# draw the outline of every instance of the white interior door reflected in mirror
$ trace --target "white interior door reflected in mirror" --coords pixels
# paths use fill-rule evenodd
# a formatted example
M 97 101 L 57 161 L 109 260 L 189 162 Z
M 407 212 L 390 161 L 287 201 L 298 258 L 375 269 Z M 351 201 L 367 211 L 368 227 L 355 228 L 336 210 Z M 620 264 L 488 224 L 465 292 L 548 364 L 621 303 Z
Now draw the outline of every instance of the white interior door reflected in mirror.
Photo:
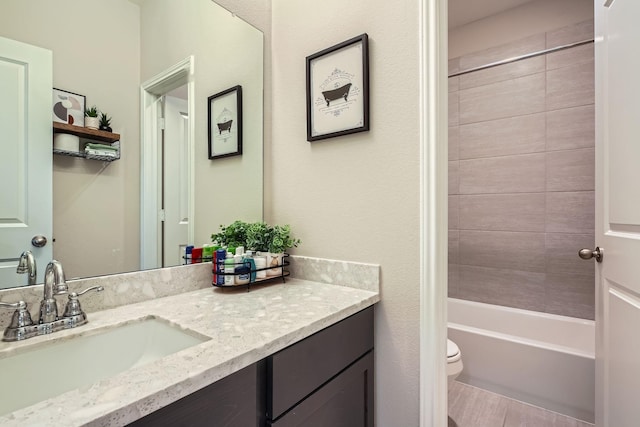
M 37 235 L 48 237 L 52 235 L 52 186 L 51 182 L 52 166 L 52 124 L 51 105 L 52 83 L 52 51 L 4 38 L 0 38 L 0 114 L 0 127 L 2 134 L 0 145 L 0 179 L 3 189 L 0 193 L 0 288 L 14 287 L 19 284 L 27 284 L 27 275 L 18 276 L 16 270 L 21 252 L 31 250 L 40 269 L 37 282 L 42 282 L 44 267 L 52 257 L 52 244 L 47 244 L 41 247 L 32 246 L 32 238 Z

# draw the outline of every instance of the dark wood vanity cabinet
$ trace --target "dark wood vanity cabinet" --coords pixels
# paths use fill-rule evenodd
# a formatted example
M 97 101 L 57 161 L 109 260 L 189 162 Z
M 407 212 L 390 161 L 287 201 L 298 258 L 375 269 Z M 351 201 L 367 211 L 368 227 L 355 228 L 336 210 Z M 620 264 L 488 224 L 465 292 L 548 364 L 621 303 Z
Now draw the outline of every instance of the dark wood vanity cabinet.
M 373 307 L 370 307 L 307 338 L 271 356 L 266 359 L 267 383 L 267 425 L 274 427 L 312 426 L 353 427 L 373 427 Z
M 374 358 L 373 353 L 373 307 L 369 307 L 252 365 L 146 416 L 130 425 L 137 427 L 147 426 L 160 427 L 169 426 L 266 427 L 373 427 Z
M 266 361 L 263 360 L 247 367 L 175 402 L 148 415 L 130 424 L 129 426 L 140 427 L 244 427 L 265 425 L 265 382 L 265 369 Z

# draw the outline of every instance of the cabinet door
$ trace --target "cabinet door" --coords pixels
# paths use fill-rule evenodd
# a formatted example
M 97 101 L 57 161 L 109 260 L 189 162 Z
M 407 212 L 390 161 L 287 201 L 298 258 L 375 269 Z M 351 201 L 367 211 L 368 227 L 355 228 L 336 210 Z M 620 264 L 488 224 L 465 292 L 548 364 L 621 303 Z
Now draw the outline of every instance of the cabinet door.
M 247 367 L 204 388 L 146 416 L 130 424 L 135 427 L 246 427 L 257 426 L 261 427 L 265 425 L 264 388 L 265 365 L 263 361 Z
M 292 407 L 373 348 L 374 344 L 373 317 L 373 306 L 355 314 L 267 358 L 267 417 L 272 420 L 279 418 L 283 413 Z
M 298 426 L 311 427 L 373 427 L 373 350 L 359 360 L 281 417 L 276 421 L 269 424 L 273 427 L 294 427 Z

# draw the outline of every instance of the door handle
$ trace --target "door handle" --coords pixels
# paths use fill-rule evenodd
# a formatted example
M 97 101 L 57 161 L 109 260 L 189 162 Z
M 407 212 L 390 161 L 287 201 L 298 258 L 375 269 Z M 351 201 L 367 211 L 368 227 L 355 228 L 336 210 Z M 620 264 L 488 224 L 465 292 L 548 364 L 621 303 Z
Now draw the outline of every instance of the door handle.
M 39 235 L 37 235 L 32 238 L 31 243 L 34 247 L 44 247 L 47 243 L 47 239 L 45 236 Z
M 586 248 L 581 249 L 578 253 L 579 257 L 585 260 L 588 260 L 592 258 L 595 258 L 598 263 L 602 262 L 603 258 L 603 249 L 599 247 L 597 247 L 593 250 Z

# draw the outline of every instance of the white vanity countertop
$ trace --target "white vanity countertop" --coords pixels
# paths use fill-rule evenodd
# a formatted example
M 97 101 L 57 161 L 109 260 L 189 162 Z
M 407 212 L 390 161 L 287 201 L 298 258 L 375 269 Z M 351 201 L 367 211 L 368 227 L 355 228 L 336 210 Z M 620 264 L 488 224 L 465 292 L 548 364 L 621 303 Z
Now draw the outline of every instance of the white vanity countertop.
M 285 284 L 277 283 L 252 287 L 251 291 L 230 289 L 204 289 L 88 314 L 89 323 L 81 327 L 27 340 L 19 343 L 0 343 L 0 357 L 24 346 L 72 336 L 150 316 L 161 318 L 212 339 L 182 351 L 101 381 L 88 388 L 71 391 L 20 410 L 0 418 L 0 426 L 122 426 L 171 403 L 286 347 L 379 301 L 379 293 L 371 291 L 290 278 Z M 25 376 L 25 381 L 33 381 L 33 387 L 39 387 L 38 380 Z M 4 384 L 3 393 L 11 392 L 11 385 Z M 55 361 L 41 361 L 55 369 Z

